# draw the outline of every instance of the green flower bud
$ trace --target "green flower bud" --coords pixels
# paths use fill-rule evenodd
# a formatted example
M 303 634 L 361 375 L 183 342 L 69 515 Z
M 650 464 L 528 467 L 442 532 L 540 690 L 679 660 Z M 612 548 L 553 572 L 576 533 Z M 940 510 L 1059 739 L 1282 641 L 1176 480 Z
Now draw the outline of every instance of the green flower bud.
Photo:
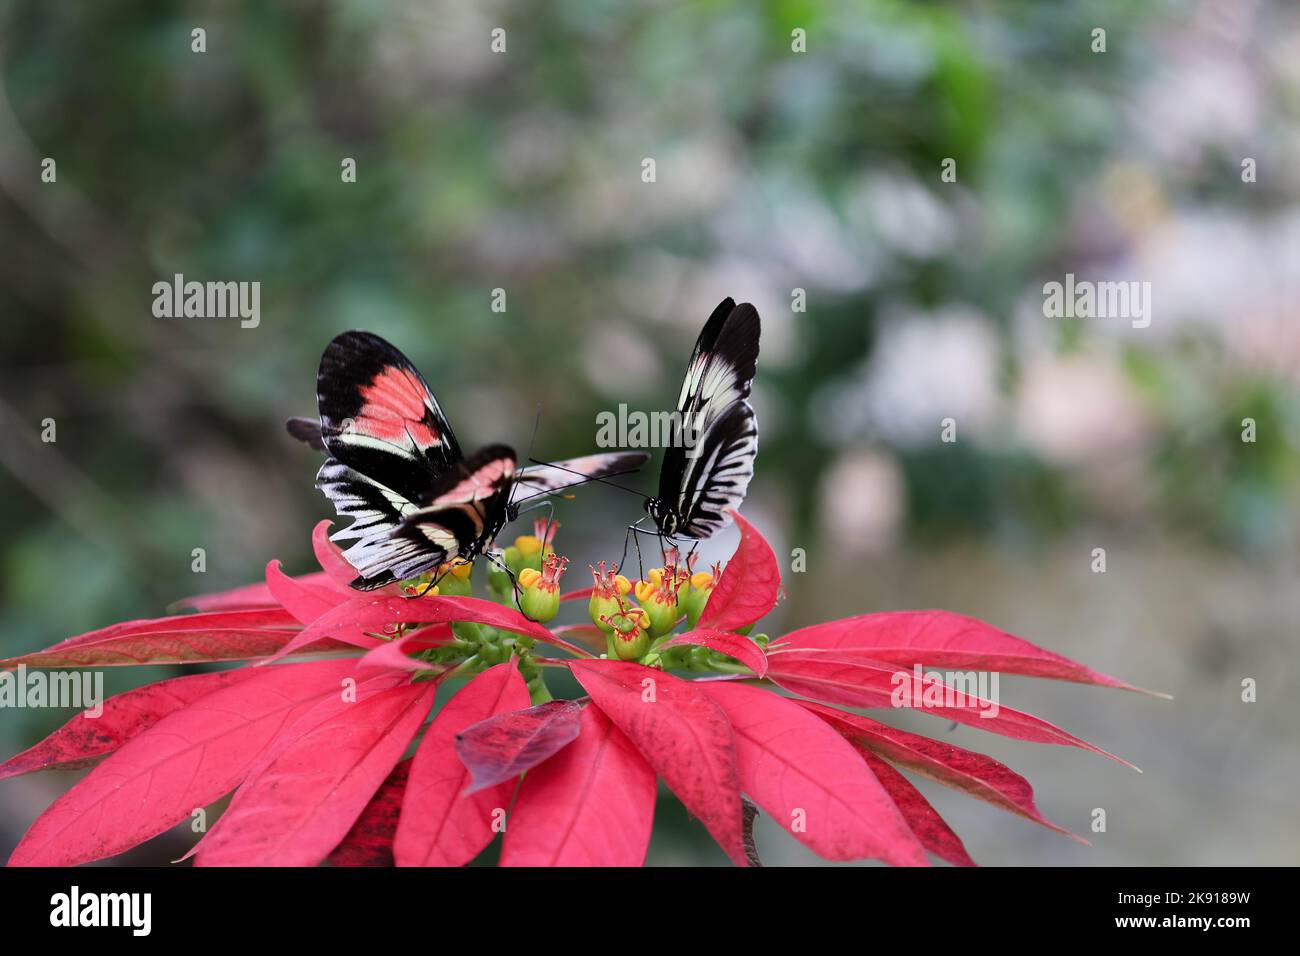
M 674 578 L 660 575 L 657 580 L 639 582 L 636 588 L 636 593 L 641 606 L 647 614 L 649 622 L 648 633 L 654 639 L 672 631 L 681 615 Z
M 631 584 L 624 576 L 618 575 L 616 567 L 607 571 L 605 562 L 601 561 L 599 571 L 593 566 L 589 566 L 593 576 L 593 589 L 589 604 L 589 615 L 592 622 L 608 635 L 612 634 L 612 627 L 604 620 L 626 609 L 625 597 L 631 590 Z
M 612 646 L 616 658 L 627 661 L 638 661 L 649 649 L 651 639 L 646 629 L 648 622 L 648 616 L 642 608 L 631 608 L 625 611 L 608 617 L 604 620 L 611 630 L 607 643 Z
M 519 599 L 519 609 L 532 620 L 544 623 L 554 618 L 558 612 L 560 603 L 559 581 L 567 564 L 567 559 L 550 554 L 546 558 L 544 571 L 539 572 L 527 567 L 520 574 L 518 580 L 521 591 Z
M 706 572 L 698 572 L 691 576 L 689 589 L 681 599 L 682 610 L 686 613 L 689 627 L 695 627 L 713 591 L 717 575 Z

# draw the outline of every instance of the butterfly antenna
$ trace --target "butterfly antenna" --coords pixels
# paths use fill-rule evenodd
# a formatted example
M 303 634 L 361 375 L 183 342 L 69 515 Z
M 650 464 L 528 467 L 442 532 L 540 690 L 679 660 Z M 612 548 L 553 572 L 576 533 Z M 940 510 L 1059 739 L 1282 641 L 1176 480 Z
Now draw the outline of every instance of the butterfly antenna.
M 541 402 L 539 401 L 536 406 L 534 425 L 528 447 L 528 453 L 526 457 L 531 461 L 531 455 L 539 429 L 542 410 Z M 514 496 L 515 487 L 512 487 L 510 505 L 514 505 L 530 496 L 516 500 Z M 516 488 L 520 482 L 515 482 Z
M 605 478 L 585 475 L 577 470 L 566 468 L 559 464 L 543 461 L 530 456 L 529 461 L 534 464 L 555 468 L 562 471 L 582 477 L 583 481 L 564 487 L 573 487 L 594 481 L 619 489 L 643 499 L 647 498 L 645 494 L 620 484 L 609 481 Z M 617 473 L 619 474 L 628 474 L 632 471 Z
M 542 410 L 542 406 L 539 400 L 536 407 L 535 422 L 528 449 L 528 455 L 531 460 L 531 455 L 540 426 L 540 419 Z
M 569 489 L 579 487 L 583 485 L 600 479 L 584 476 L 581 481 L 577 481 L 559 488 L 543 490 L 517 499 L 512 503 L 517 504 L 541 496 L 559 494 Z M 635 473 L 637 469 L 629 469 L 622 471 L 611 472 L 613 477 Z M 521 485 L 529 485 L 528 479 L 520 479 L 517 483 Z M 574 474 L 581 473 L 562 468 L 559 470 L 570 471 Z M 562 495 L 567 500 L 572 500 L 572 496 Z

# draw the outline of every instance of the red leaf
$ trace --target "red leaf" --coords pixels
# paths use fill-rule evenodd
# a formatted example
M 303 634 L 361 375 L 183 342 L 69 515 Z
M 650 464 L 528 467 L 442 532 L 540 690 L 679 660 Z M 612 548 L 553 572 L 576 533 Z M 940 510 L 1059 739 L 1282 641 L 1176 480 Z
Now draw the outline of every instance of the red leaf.
M 378 645 L 380 640 L 366 635 L 367 631 L 378 631 L 394 624 L 429 624 L 459 622 L 479 623 L 530 636 L 548 643 L 563 644 L 541 625 L 530 621 L 517 611 L 484 599 L 438 595 L 419 598 L 357 596 L 320 617 L 285 646 L 280 655 L 289 653 L 306 643 L 328 636 L 369 649 Z
M 562 594 L 560 598 L 561 602 L 568 602 L 578 600 L 589 600 L 594 591 L 594 587 L 590 586 L 584 588 L 572 591 Z
M 742 816 L 735 744 L 729 722 L 720 706 L 692 682 L 630 662 L 591 660 L 568 662 L 570 668 L 594 702 L 635 745 L 691 813 L 701 821 L 736 865 L 748 865 L 742 838 Z
M 428 681 L 393 687 L 383 678 L 357 687 L 357 699 L 289 744 L 258 774 L 251 777 L 239 788 L 222 818 L 198 846 L 194 864 L 202 866 L 314 866 L 323 860 L 344 838 L 397 763 L 431 708 L 437 685 Z
M 826 724 L 791 701 L 771 691 L 737 683 L 710 682 L 700 688 L 723 708 L 734 730 L 741 788 L 783 828 L 827 860 L 880 859 L 895 865 L 928 865 L 924 850 L 890 796 L 851 745 Z
M 326 859 L 331 865 L 344 867 L 388 867 L 395 866 L 392 847 L 412 760 L 407 759 L 398 763 L 384 783 L 371 799 L 347 835 Z
M 853 744 L 971 796 L 1031 820 L 1083 843 L 1087 842 L 1043 817 L 1035 805 L 1032 788 L 1027 780 L 993 758 L 940 741 L 898 729 L 863 716 L 806 701 L 798 701 L 801 705 L 826 721 Z
M 144 619 L 122 622 L 69 638 L 52 646 L 49 650 L 61 650 L 69 647 L 97 643 L 107 638 L 190 631 L 229 630 L 299 630 L 298 622 L 285 610 L 279 607 L 272 607 L 229 611 L 177 614 L 151 619 Z
M 233 611 L 174 615 L 158 618 L 127 621 L 68 638 L 53 645 L 44 652 L 61 651 L 68 648 L 96 644 L 111 638 L 164 633 L 180 633 L 189 631 L 234 630 L 240 631 L 249 630 L 296 631 L 299 626 L 295 619 L 281 607 Z
M 770 611 L 776 604 L 780 587 L 780 575 L 775 556 L 770 546 L 758 531 L 737 512 L 732 513 L 741 532 L 740 544 L 717 581 L 697 624 L 700 629 L 735 630 L 753 623 Z
M 606 635 L 597 626 L 588 624 L 573 624 L 569 625 L 561 625 L 551 628 L 552 632 L 556 637 L 567 640 L 572 639 L 580 642 L 588 650 L 593 650 L 599 653 L 604 653 L 606 649 Z
M 253 670 L 246 668 L 181 677 L 146 685 L 117 695 L 104 701 L 102 715 L 93 718 L 81 713 L 39 743 L 0 765 L 0 779 L 42 770 L 81 768 L 95 763 L 153 725 L 163 717 L 216 690 L 252 676 Z
M 390 641 L 381 643 L 362 657 L 362 662 L 369 665 L 415 671 L 431 669 L 432 665 L 409 656 L 409 654 L 444 645 L 454 640 L 454 634 L 449 625 L 440 624 L 416 629 Z
M 900 705 L 1015 739 L 1078 747 L 1110 758 L 1131 767 L 1129 763 L 1041 719 L 983 699 L 973 694 L 962 694 L 942 681 L 925 679 L 921 688 L 913 687 L 912 672 L 901 669 L 899 665 L 878 661 L 847 651 L 794 650 L 769 653 L 769 679 L 794 693 L 831 703 L 871 708 L 894 707 L 896 699 Z M 926 703 L 924 695 L 927 690 L 944 695 L 941 702 Z
M 589 706 L 582 709 L 580 734 L 576 741 L 527 774 L 520 788 L 501 853 L 501 866 L 642 866 L 651 836 L 656 789 L 656 774 L 633 744 L 596 706 Z
M 37 819 L 12 854 L 8 865 L 72 865 L 118 854 L 158 834 L 225 794 L 241 782 L 261 751 L 284 726 L 326 696 L 337 695 L 342 679 L 353 676 L 358 662 L 350 659 L 303 663 L 258 669 L 251 677 L 209 694 L 165 717 L 105 759 Z
M 314 585 L 295 580 L 282 573 L 279 560 L 272 560 L 266 567 L 266 583 L 268 589 L 277 602 L 302 625 L 310 624 L 349 598 L 332 586 Z
M 0 670 L 23 664 L 32 667 L 126 666 L 130 665 L 245 660 L 269 656 L 280 651 L 300 633 L 297 622 L 281 608 L 179 615 L 122 623 L 68 639 L 47 649 L 0 661 Z M 302 653 L 339 649 L 334 641 L 310 641 L 295 649 Z
M 390 608 L 389 601 L 402 599 L 356 597 L 348 600 L 322 615 L 307 626 L 266 663 L 273 663 L 281 657 L 291 654 L 312 643 L 329 638 L 352 646 L 370 650 L 381 646 L 387 642 L 367 632 L 385 632 L 395 623 L 411 624 L 418 623 L 409 618 L 409 610 L 399 605 Z
M 472 783 L 464 792 L 468 795 L 515 778 L 548 758 L 568 745 L 578 736 L 581 705 L 571 700 L 555 700 L 522 710 L 499 714 L 469 726 L 456 737 L 455 748 L 461 760 L 470 773 Z
M 733 632 L 705 629 L 695 629 L 676 636 L 660 645 L 659 649 L 684 644 L 701 646 L 737 659 L 759 677 L 765 676 L 768 668 L 767 658 L 764 650 L 748 637 Z
M 828 622 L 793 631 L 779 639 L 782 647 L 855 650 L 878 660 L 909 666 L 918 663 L 935 667 L 995 671 L 1127 689 L 1162 697 L 1168 696 L 1147 691 L 1053 653 L 974 618 L 939 610 L 874 613 Z
M 415 755 L 394 843 L 395 860 L 399 866 L 465 866 L 491 842 L 514 790 L 513 780 L 468 796 L 462 795 L 470 775 L 455 753 L 455 737 L 466 728 L 494 714 L 523 709 L 530 703 L 527 688 L 513 660 L 482 672 L 453 696 L 432 721 Z
M 526 618 L 517 610 L 503 606 L 492 601 L 466 596 L 440 596 L 417 599 L 422 609 L 418 612 L 418 618 L 428 623 L 448 623 L 462 621 L 484 624 L 514 633 L 529 636 L 545 643 L 556 644 L 555 636 L 542 625 Z
M 323 519 L 314 527 L 312 535 L 312 544 L 315 557 L 323 570 L 326 581 L 335 589 L 346 594 L 354 593 L 349 583 L 357 578 L 358 573 L 346 559 L 338 545 L 329 540 L 328 533 L 332 523 L 329 519 Z M 389 593 L 387 588 L 381 593 Z M 388 586 L 395 589 L 396 585 Z
M 975 862 L 969 855 L 960 839 L 916 787 L 886 761 L 864 748 L 859 753 L 899 810 L 911 829 L 925 849 L 955 866 L 976 866 Z
M 201 611 L 218 611 L 265 608 L 274 608 L 278 605 L 263 581 L 212 594 L 192 596 L 180 599 L 171 605 L 169 609 L 190 608 Z M 326 573 L 318 572 L 294 578 L 299 582 L 316 585 L 329 586 L 330 579 Z

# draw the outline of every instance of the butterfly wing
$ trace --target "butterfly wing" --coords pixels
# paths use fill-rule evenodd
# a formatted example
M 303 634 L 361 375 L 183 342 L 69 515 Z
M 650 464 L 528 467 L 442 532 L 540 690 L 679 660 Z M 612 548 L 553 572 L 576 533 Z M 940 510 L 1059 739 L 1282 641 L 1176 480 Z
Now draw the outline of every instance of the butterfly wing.
M 488 545 L 503 525 L 514 479 L 516 461 L 513 450 L 500 445 L 487 447 L 461 463 L 432 490 L 429 503 L 420 507 L 397 496 L 388 496 L 374 481 L 361 486 L 367 494 L 355 505 L 356 521 L 346 530 L 349 535 L 360 527 L 359 540 L 342 553 L 361 575 L 351 585 L 365 591 L 416 575 L 458 556 L 471 558 Z M 322 467 L 323 476 L 334 460 Z M 344 506 L 335 498 L 341 514 Z
M 609 453 L 599 453 L 552 463 L 530 465 L 516 472 L 515 483 L 519 486 L 521 498 L 533 497 L 556 492 L 597 479 L 636 472 L 648 459 L 649 455 L 643 452 L 613 452 Z
M 719 417 L 712 421 L 704 435 L 683 457 L 684 465 L 675 507 L 680 519 L 677 532 L 689 539 L 708 539 L 731 522 L 729 509 L 738 508 L 743 501 L 752 477 L 758 442 L 758 430 L 752 407 L 745 401 L 733 402 Z
M 660 474 L 659 500 L 675 509 L 680 519 L 676 530 L 685 536 L 698 539 L 710 537 L 730 521 L 723 509 L 740 505 L 747 489 L 757 449 L 757 425 L 749 401 L 759 348 L 760 320 L 754 306 L 727 298 L 715 309 L 698 338 L 679 397 L 676 418 Z
M 418 505 L 432 500 L 430 490 L 464 459 L 450 426 L 426 381 L 401 352 L 377 335 L 352 330 L 333 338 L 323 353 L 316 382 L 322 441 L 330 455 L 348 469 Z
M 733 402 L 746 399 L 750 393 L 759 350 L 760 322 L 756 309 L 749 303 L 738 305 L 728 297 L 714 310 L 697 340 L 676 406 L 683 428 L 693 428 L 696 435 L 702 435 L 710 421 L 716 418 Z
M 317 451 L 326 452 L 319 419 L 295 416 L 286 420 L 285 424 L 287 433 L 292 437 L 308 445 Z

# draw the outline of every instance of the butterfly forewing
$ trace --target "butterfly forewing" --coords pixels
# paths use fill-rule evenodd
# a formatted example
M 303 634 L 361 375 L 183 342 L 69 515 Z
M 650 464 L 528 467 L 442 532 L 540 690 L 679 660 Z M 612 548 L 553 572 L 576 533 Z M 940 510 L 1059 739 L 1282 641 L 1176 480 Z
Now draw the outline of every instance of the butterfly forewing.
M 688 538 L 707 539 L 730 523 L 728 509 L 737 508 L 743 502 L 752 474 L 757 448 L 757 426 L 753 411 L 747 402 L 735 402 L 712 424 L 700 442 L 685 455 L 681 489 L 675 505 L 681 521 L 677 532 Z
M 595 454 L 557 462 L 531 465 L 516 471 L 515 482 L 518 487 L 518 500 L 556 492 L 591 481 L 611 476 L 627 474 L 636 471 L 649 457 L 645 452 L 612 452 Z
M 425 379 L 399 350 L 372 333 L 352 331 L 336 336 L 325 349 L 318 372 L 317 393 L 322 439 L 329 453 L 340 462 L 411 501 L 425 504 L 428 489 L 464 459 L 451 428 Z
M 677 405 L 678 419 L 676 426 L 685 434 L 687 441 L 700 437 L 711 422 L 721 415 L 733 402 L 743 400 L 749 396 L 758 356 L 760 323 L 757 311 L 748 302 L 738 306 L 728 297 L 715 309 L 700 335 L 689 363 Z

